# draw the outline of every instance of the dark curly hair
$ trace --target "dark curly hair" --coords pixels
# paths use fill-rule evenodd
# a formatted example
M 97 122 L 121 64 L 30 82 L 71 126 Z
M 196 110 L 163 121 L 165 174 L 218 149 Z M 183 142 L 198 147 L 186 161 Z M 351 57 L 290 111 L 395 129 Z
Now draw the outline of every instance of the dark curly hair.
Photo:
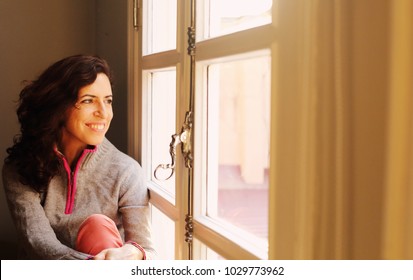
M 48 67 L 36 80 L 28 82 L 20 93 L 17 110 L 17 114 L 20 125 L 20 133 L 14 137 L 14 145 L 6 150 L 8 154 L 4 163 L 13 163 L 16 167 L 21 183 L 28 185 L 39 192 L 45 191 L 50 181 L 57 173 L 60 167 L 59 160 L 55 153 L 54 149 L 65 121 L 66 111 L 76 105 L 79 90 L 83 87 L 93 83 L 96 79 L 98 73 L 104 73 L 112 83 L 112 75 L 106 61 L 96 56 L 76 55 L 60 60 Z

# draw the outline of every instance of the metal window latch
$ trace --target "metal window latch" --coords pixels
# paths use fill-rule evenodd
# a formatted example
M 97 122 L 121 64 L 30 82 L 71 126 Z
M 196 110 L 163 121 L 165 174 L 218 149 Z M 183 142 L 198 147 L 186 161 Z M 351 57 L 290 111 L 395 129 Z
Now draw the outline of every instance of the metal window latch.
M 158 180 L 167 180 L 172 177 L 175 171 L 176 163 L 176 149 L 179 144 L 181 144 L 181 151 L 185 160 L 185 166 L 188 168 L 192 168 L 192 163 L 193 161 L 191 144 L 192 122 L 192 111 L 187 111 L 185 117 L 185 121 L 183 125 L 179 134 L 173 134 L 171 142 L 169 146 L 169 151 L 171 158 L 171 163 L 167 164 L 159 164 L 154 172 L 154 177 Z M 159 178 L 158 172 L 161 168 L 165 170 L 169 169 L 171 173 L 165 178 Z

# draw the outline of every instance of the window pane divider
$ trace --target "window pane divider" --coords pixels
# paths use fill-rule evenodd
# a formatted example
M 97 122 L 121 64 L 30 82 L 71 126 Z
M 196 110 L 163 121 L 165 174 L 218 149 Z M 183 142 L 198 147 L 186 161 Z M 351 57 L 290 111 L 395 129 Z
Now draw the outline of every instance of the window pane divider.
M 243 31 L 210 39 L 203 41 L 197 42 L 196 49 L 196 60 L 201 61 L 219 57 L 231 56 L 235 54 L 239 54 L 249 52 L 266 48 L 270 48 L 277 35 L 276 30 L 273 25 L 266 25 L 264 26 L 258 27 Z
M 182 60 L 181 56 L 183 55 L 175 50 L 171 51 L 161 52 L 159 53 L 143 56 L 141 60 L 141 66 L 143 70 L 156 69 L 174 66 Z
M 205 217 L 195 217 L 194 222 L 194 228 L 196 228 L 193 236 L 227 259 L 268 259 L 268 243 L 237 227 L 238 234 L 234 234 L 232 229 L 225 229 L 232 226 L 222 224 L 213 219 L 203 216 Z
M 171 195 L 167 193 L 161 188 L 154 185 L 156 184 L 151 184 L 149 185 L 150 193 L 150 203 L 154 205 L 160 210 L 167 216 L 171 219 L 175 221 L 178 221 L 180 217 L 179 216 L 179 211 L 175 205 L 168 199 L 167 198 Z

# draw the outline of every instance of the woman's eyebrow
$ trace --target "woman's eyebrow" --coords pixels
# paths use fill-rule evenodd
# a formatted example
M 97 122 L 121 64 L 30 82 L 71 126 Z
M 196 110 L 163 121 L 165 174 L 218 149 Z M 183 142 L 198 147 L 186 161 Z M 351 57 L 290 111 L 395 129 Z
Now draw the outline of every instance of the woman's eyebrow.
M 85 94 L 81 96 L 80 97 L 80 98 L 89 97 L 95 98 L 97 96 L 90 94 Z
M 89 94 L 85 94 L 81 96 L 80 97 L 80 98 L 89 97 L 93 98 L 97 98 L 97 96 L 95 95 Z M 104 96 L 104 98 L 113 98 L 113 95 L 106 95 L 108 96 Z

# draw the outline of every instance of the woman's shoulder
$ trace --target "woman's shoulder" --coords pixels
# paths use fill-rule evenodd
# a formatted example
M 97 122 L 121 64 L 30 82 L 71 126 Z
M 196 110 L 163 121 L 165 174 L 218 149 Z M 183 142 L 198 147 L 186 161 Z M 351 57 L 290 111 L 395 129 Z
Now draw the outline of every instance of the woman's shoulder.
M 143 170 L 141 166 L 135 159 L 123 152 L 116 148 L 109 140 L 105 139 L 99 148 L 105 152 L 105 160 L 102 160 L 99 165 L 99 168 L 103 168 L 108 170 L 108 174 L 115 177 L 121 176 L 126 180 L 130 180 L 134 182 L 139 181 L 144 177 Z
M 121 151 L 107 139 L 105 137 L 105 140 L 104 140 L 99 148 L 105 151 L 108 157 L 109 163 L 124 166 L 125 168 L 128 166 L 132 166 L 136 168 L 141 168 L 140 164 L 132 157 L 129 155 Z

